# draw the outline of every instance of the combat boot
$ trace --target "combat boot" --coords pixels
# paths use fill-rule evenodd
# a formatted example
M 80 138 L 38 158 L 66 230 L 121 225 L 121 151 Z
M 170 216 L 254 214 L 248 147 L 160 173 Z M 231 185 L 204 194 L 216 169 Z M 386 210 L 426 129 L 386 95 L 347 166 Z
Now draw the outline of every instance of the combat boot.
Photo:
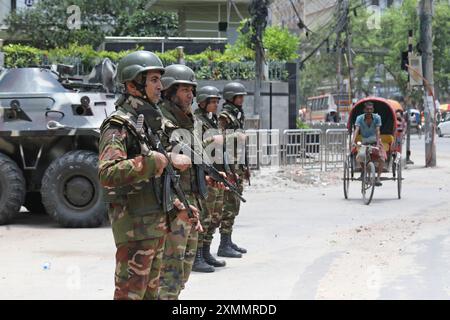
M 220 261 L 216 259 L 215 258 L 215 257 L 211 255 L 210 250 L 210 245 L 203 244 L 203 257 L 206 263 L 214 267 L 223 267 L 226 265 L 225 261 Z
M 234 250 L 231 246 L 231 235 L 229 234 L 221 234 L 221 241 L 218 250 L 217 255 L 223 257 L 237 258 L 241 258 L 242 254 Z
M 236 251 L 244 254 L 248 252 L 247 251 L 245 248 L 242 248 L 238 246 L 234 243 L 233 242 L 231 238 L 231 233 L 230 235 L 230 239 L 231 247 Z
M 203 257 L 202 250 L 203 249 L 199 248 L 196 253 L 196 255 L 194 263 L 192 269 L 192 271 L 206 273 L 210 273 L 215 271 L 215 268 L 207 263 L 205 261 Z

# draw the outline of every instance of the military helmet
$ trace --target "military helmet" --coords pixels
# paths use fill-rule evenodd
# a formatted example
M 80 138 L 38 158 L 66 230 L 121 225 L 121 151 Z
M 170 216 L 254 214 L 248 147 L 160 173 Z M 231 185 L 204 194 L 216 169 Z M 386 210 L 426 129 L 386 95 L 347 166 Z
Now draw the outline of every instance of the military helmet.
M 194 71 L 190 68 L 184 65 L 178 64 L 174 64 L 166 67 L 164 75 L 161 79 L 162 85 L 162 91 L 166 90 L 173 85 L 180 84 L 185 84 L 192 85 L 196 88 L 197 84 Z
M 118 82 L 123 83 L 134 80 L 140 73 L 145 72 L 149 70 L 158 70 L 163 74 L 165 70 L 163 65 L 161 61 L 154 53 L 147 51 L 140 50 L 129 54 L 120 60 L 118 65 L 117 72 L 117 78 Z
M 223 91 L 223 95 L 224 99 L 228 101 L 232 101 L 235 96 L 242 95 L 246 95 L 247 93 L 245 88 L 244 85 L 238 82 L 231 82 L 227 84 L 226 84 Z
M 197 103 L 199 104 L 204 101 L 205 101 L 209 98 L 216 98 L 220 99 L 221 97 L 219 94 L 219 89 L 213 86 L 204 86 L 197 91 Z

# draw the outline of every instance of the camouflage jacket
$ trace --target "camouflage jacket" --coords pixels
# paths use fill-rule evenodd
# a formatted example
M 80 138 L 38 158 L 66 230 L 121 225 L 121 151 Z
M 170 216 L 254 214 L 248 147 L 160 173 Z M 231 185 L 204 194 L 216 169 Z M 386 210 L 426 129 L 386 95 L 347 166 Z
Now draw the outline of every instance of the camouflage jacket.
M 171 151 L 173 143 L 170 142 L 174 132 L 179 129 L 185 129 L 182 131 L 190 136 L 185 138 L 191 139 L 191 148 L 195 148 L 193 146 L 194 140 L 197 145 L 196 151 L 199 145 L 201 148 L 203 144 L 198 136 L 194 134 L 194 117 L 192 113 L 186 114 L 177 106 L 173 103 L 167 100 L 163 100 L 160 104 L 161 111 L 164 118 L 162 139 L 161 140 L 167 151 Z M 180 180 L 183 191 L 187 194 L 191 194 L 198 195 L 200 191 L 199 188 L 199 180 L 205 178 L 193 162 L 192 168 L 180 173 Z
M 208 130 L 211 129 L 218 129 L 218 118 L 216 114 L 207 112 L 203 109 L 199 107 L 194 112 L 195 117 L 202 122 L 202 125 L 203 133 Z
M 109 205 L 109 215 L 116 244 L 132 241 L 144 240 L 163 236 L 167 231 L 167 218 L 161 207 L 161 180 L 154 177 L 156 169 L 155 160 L 151 152 L 147 155 L 143 155 L 136 131 L 127 124 L 136 122 L 138 114 L 145 109 L 152 108 L 160 114 L 158 107 L 151 104 L 139 98 L 129 96 L 120 98 L 117 102 L 116 111 L 105 120 L 101 127 L 101 131 L 99 147 L 99 178 L 104 189 L 105 199 Z M 156 117 L 152 119 L 146 119 L 146 123 L 151 123 L 154 127 L 161 123 L 161 118 Z
M 196 123 L 197 121 L 202 128 L 202 132 L 201 134 L 203 142 L 203 146 L 207 147 L 212 141 L 212 135 L 222 134 L 222 130 L 219 130 L 218 123 L 218 117 L 216 114 L 207 112 L 201 108 L 197 108 L 194 113 Z M 226 172 L 230 170 L 229 167 L 225 168 L 224 163 L 224 157 L 216 156 L 216 152 L 215 154 L 216 149 L 211 150 L 211 155 L 212 159 L 215 159 L 214 164 L 215 168 L 220 171 L 224 171 Z M 195 125 L 196 129 L 197 129 L 197 124 Z
M 234 151 L 230 160 L 230 166 L 232 170 L 238 172 L 240 175 L 247 166 L 244 164 L 246 155 L 245 153 L 246 151 L 239 147 L 237 143 L 237 132 L 234 132 L 235 130 L 242 131 L 244 130 L 245 115 L 244 114 L 243 109 L 236 106 L 228 102 L 225 102 L 220 113 L 218 118 L 219 128 L 222 130 L 226 131 L 227 144 L 231 139 L 234 143 Z M 227 132 L 231 130 L 233 133 Z M 227 150 L 231 150 L 229 146 Z
M 225 121 L 221 121 L 222 129 L 231 129 L 235 130 L 240 129 L 244 129 L 245 116 L 242 108 L 240 108 L 226 101 L 223 106 L 221 111 L 218 118 Z

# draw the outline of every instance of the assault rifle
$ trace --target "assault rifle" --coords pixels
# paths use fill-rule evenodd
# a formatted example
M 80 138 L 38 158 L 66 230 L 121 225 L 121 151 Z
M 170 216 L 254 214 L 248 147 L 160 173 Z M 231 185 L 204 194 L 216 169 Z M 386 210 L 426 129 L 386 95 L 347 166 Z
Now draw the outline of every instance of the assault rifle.
M 152 131 L 150 127 L 146 132 L 144 126 L 144 114 L 139 114 L 136 124 L 136 129 L 145 147 L 150 148 L 164 155 L 168 161 L 168 164 L 165 169 L 163 188 L 163 209 L 167 212 L 173 208 L 173 203 L 171 195 L 171 187 L 172 187 L 179 200 L 182 202 L 188 214 L 188 218 L 194 218 L 194 214 L 191 208 L 184 192 L 181 187 L 179 176 L 176 172 L 170 159 L 157 134 Z M 202 232 L 202 227 L 199 219 L 196 225 L 200 227 L 200 232 Z

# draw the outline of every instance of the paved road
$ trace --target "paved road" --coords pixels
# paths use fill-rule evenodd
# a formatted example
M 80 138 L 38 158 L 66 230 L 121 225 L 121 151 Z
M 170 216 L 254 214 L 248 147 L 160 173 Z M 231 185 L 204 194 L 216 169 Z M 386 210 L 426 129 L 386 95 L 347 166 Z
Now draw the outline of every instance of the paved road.
M 247 202 L 238 218 L 234 239 L 238 243 L 246 246 L 249 251 L 242 259 L 228 259 L 226 267 L 212 274 L 193 274 L 181 299 L 361 299 L 450 298 L 450 214 L 448 197 L 450 189 L 450 138 L 438 138 L 438 168 L 424 169 L 423 141 L 414 137 L 412 145 L 414 165 L 405 170 L 404 195 L 402 200 L 396 199 L 396 188 L 394 182 L 385 182 L 384 186 L 376 189 L 373 203 L 369 207 L 362 204 L 356 182 L 351 185 L 351 200 L 344 200 L 340 182 L 325 185 L 309 186 L 287 183 L 264 183 L 271 174 L 265 172 L 246 193 Z M 98 229 L 59 229 L 48 217 L 21 213 L 13 225 L 0 227 L 0 288 L 0 299 L 110 299 L 113 291 L 114 247 L 110 229 L 106 227 Z

